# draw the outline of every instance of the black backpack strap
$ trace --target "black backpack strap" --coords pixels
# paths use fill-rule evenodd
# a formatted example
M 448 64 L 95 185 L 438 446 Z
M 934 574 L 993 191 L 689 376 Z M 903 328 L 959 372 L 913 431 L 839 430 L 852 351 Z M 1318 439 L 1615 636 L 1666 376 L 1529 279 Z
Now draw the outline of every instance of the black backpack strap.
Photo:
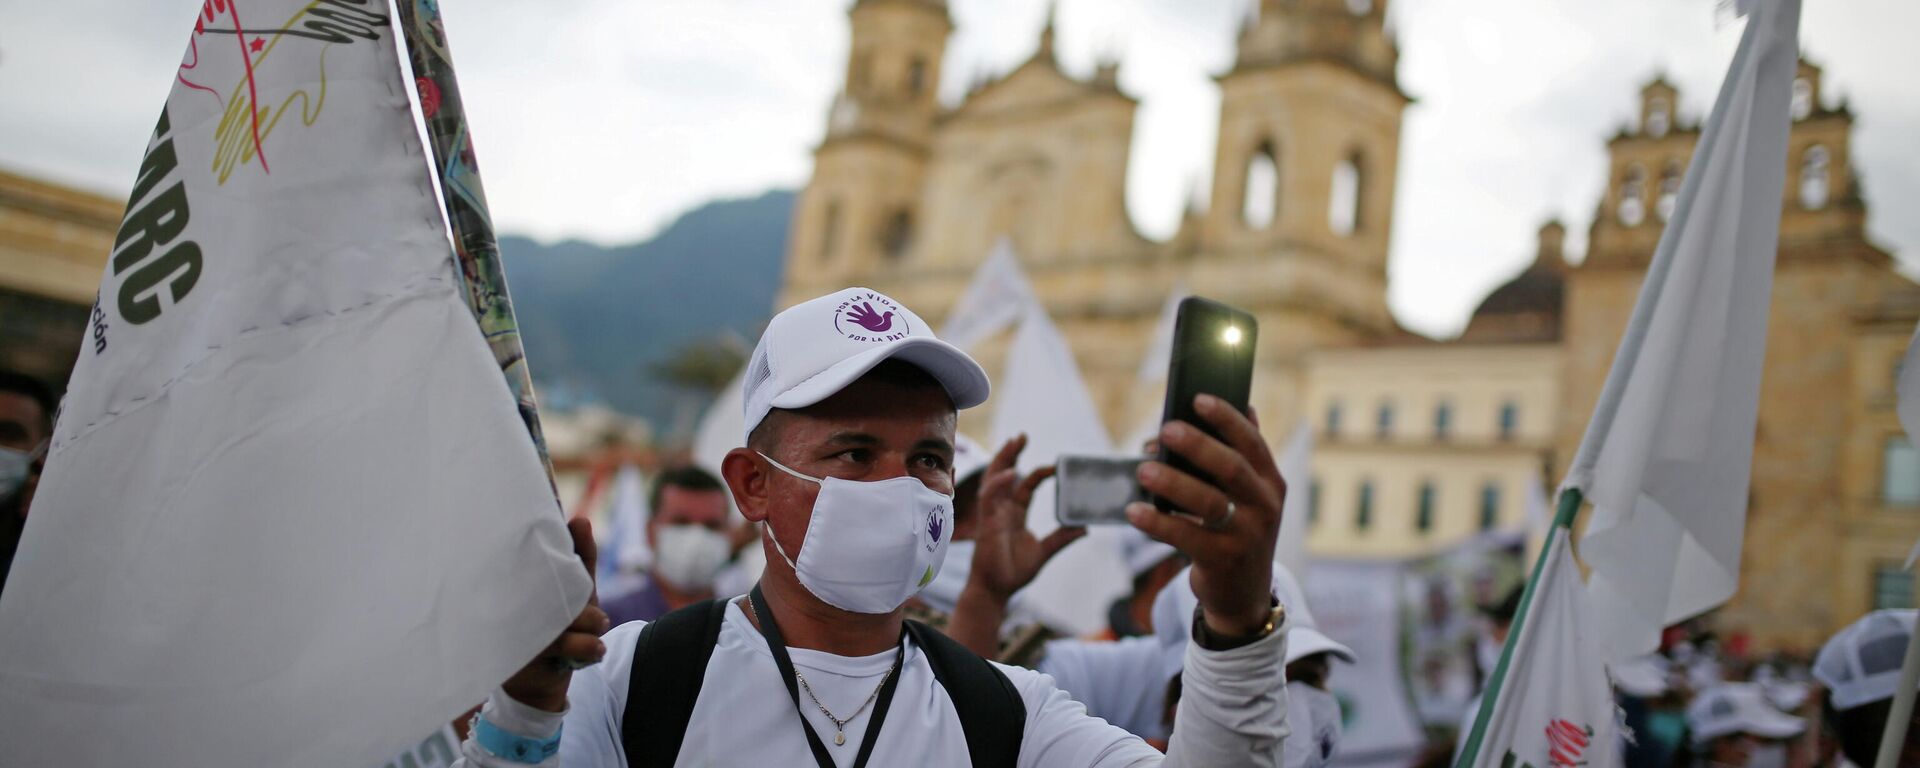
M 629 768 L 670 768 L 676 761 L 715 646 L 725 619 L 727 601 L 709 600 L 672 611 L 642 629 L 637 640 L 620 733 Z
M 1027 714 L 1022 697 L 1009 679 L 995 666 L 944 634 L 916 621 L 908 620 L 905 624 L 912 641 L 922 649 L 937 680 L 946 691 L 956 709 L 974 768 L 1013 768 L 1017 765 Z

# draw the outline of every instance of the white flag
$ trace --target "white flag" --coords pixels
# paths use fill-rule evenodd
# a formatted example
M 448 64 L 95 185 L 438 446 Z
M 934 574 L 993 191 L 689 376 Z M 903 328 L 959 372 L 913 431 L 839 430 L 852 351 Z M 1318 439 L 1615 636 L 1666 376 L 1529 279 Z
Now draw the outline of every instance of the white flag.
M 1303 584 L 1307 581 L 1310 562 L 1306 550 L 1306 539 L 1310 522 L 1309 517 L 1311 473 L 1312 429 L 1310 425 L 1303 423 L 1297 427 L 1281 452 L 1278 463 L 1282 478 L 1288 485 L 1283 503 L 1281 529 L 1276 543 L 1275 560 L 1288 568 Z
M 938 336 L 949 343 L 964 349 L 995 335 L 1019 320 L 1029 304 L 1035 301 L 1035 293 L 1020 268 L 1010 241 L 1002 238 L 976 272 L 966 291 L 950 310 Z
M 692 448 L 692 460 L 698 466 L 718 476 L 725 456 L 732 449 L 744 446 L 743 435 L 745 431 L 743 400 L 743 390 L 745 370 L 744 365 L 742 370 L 734 375 L 725 388 L 718 393 L 697 426 Z M 729 505 L 732 497 L 728 493 Z
M 1613 735 L 1614 705 L 1610 684 L 1597 648 L 1592 644 L 1592 627 L 1585 600 L 1587 596 L 1569 549 L 1566 529 L 1556 527 L 1546 544 L 1546 557 L 1531 594 L 1477 751 L 1470 765 L 1486 768 L 1605 768 L 1619 763 Z
M 204 6 L 132 190 L 0 611 L 0 738 L 7 765 L 288 766 L 379 765 L 474 704 L 550 642 L 584 605 L 592 584 L 573 551 L 547 477 L 501 371 L 457 289 L 460 284 L 399 64 L 387 4 L 260 0 Z
M 1633 314 L 1565 486 L 1581 490 L 1596 509 L 1580 551 L 1593 570 L 1590 585 L 1610 658 L 1636 657 L 1654 649 L 1661 627 L 1715 607 L 1737 589 L 1771 289 L 1783 196 L 1791 82 L 1796 73 L 1799 0 L 1766 0 L 1750 20 L 1693 157 L 1673 214 L 1655 253 Z
M 1037 301 L 1029 301 L 1007 357 L 1005 372 L 997 386 L 991 433 L 994 447 L 1019 434 L 1028 434 L 1029 443 L 1019 462 L 1024 472 L 1056 461 L 1061 454 L 1108 455 L 1111 440 L 1080 374 L 1069 344 Z M 1117 529 L 1092 531 L 1088 540 L 1063 549 L 1024 592 L 1026 604 L 1050 624 L 1079 635 L 1104 627 L 1107 603 L 1124 591 L 1129 580 L 1118 554 Z M 1029 512 L 1029 527 L 1040 536 L 1058 527 L 1050 484 L 1037 493 Z
M 608 511 L 608 535 L 599 553 L 598 592 L 603 601 L 629 593 L 643 585 L 640 575 L 652 564 L 653 552 L 646 536 L 646 526 L 651 513 L 647 488 L 637 467 L 627 463 L 616 470 Z
M 1144 390 L 1160 391 L 1164 389 L 1169 370 L 1180 302 L 1191 294 L 1183 283 L 1176 283 L 1164 302 L 1162 311 L 1157 321 L 1150 344 L 1142 359 L 1136 375 L 1136 386 Z M 1159 401 L 1155 401 L 1141 416 L 1133 429 L 1116 448 L 1122 452 L 1137 452 L 1150 439 L 1157 435 L 1161 426 L 1162 410 Z
M 1897 408 L 1898 419 L 1912 442 L 1920 445 L 1920 439 L 1914 436 L 1920 435 L 1920 329 L 1917 329 L 1902 360 L 1896 384 Z M 1911 569 L 1920 555 L 1920 542 L 1916 542 L 1905 562 L 1904 568 Z

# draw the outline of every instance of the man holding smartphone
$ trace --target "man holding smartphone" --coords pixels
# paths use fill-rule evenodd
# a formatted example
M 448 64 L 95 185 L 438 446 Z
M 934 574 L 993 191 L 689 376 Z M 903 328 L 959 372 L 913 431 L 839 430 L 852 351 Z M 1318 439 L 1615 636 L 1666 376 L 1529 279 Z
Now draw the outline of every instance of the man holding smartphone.
M 722 474 L 743 516 L 766 524 L 762 543 L 769 564 L 758 586 L 746 598 L 691 606 L 650 624 L 630 623 L 605 634 L 606 616 L 591 602 L 570 628 L 490 697 L 463 749 L 465 765 L 759 765 L 878 766 L 1279 766 L 1287 702 L 1279 671 L 1287 639 L 1286 613 L 1272 597 L 1270 571 L 1285 486 L 1254 421 L 1217 399 L 1201 396 L 1193 407 L 1225 440 L 1182 422 L 1165 425 L 1162 443 L 1218 481 L 1216 486 L 1155 461 L 1140 468 L 1143 487 L 1191 512 L 1193 519 L 1169 516 L 1142 502 L 1127 510 L 1133 525 L 1191 556 L 1195 608 L 1176 737 L 1164 756 L 1133 735 L 1093 717 L 1041 673 L 985 662 L 944 636 L 903 620 L 901 606 L 937 575 L 951 537 L 955 411 L 986 400 L 986 375 L 965 353 L 934 338 L 921 318 L 884 295 L 855 287 L 795 306 L 774 317 L 753 355 L 745 385 L 747 446 L 728 453 Z M 1051 552 L 1030 534 L 987 525 L 996 535 L 977 541 L 968 592 L 1005 599 Z M 983 498 L 1019 478 L 1008 467 L 983 478 Z M 592 545 L 585 524 L 570 527 L 591 574 Z M 1013 515 L 1005 503 L 978 515 Z

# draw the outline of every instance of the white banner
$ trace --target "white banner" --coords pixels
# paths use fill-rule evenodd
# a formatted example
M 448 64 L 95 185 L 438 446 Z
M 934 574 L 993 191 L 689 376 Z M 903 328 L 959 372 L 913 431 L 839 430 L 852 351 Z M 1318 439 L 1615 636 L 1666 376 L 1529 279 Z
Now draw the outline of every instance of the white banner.
M 553 639 L 585 603 L 591 584 L 572 551 L 553 493 L 501 371 L 459 294 L 448 241 L 398 60 L 388 4 L 356 0 L 258 0 L 204 4 L 134 186 L 0 610 L 0 734 L 9 765 L 379 765 L 474 704 Z
M 1662 627 L 1713 608 L 1727 600 L 1737 589 L 1786 166 L 1791 84 L 1796 72 L 1800 0 L 1766 0 L 1756 5 L 1687 171 L 1672 218 L 1663 233 L 1581 446 L 1570 466 L 1564 487 L 1581 489 L 1595 508 L 1580 551 L 1591 571 L 1596 631 L 1608 634 L 1603 651 L 1616 660 L 1652 652 Z

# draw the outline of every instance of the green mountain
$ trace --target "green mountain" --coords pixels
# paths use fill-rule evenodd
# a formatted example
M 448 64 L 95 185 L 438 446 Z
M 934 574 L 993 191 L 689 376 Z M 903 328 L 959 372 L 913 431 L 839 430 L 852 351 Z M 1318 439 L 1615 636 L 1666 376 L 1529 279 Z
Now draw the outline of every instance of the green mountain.
M 514 235 L 501 238 L 500 247 L 528 358 L 544 405 L 561 408 L 601 401 L 624 413 L 648 419 L 663 438 L 689 429 L 709 395 L 668 383 L 658 372 L 677 354 L 694 347 L 733 348 L 743 359 L 771 314 L 781 277 L 794 192 L 776 189 L 755 198 L 711 202 L 684 214 L 649 241 L 610 247 L 574 240 L 545 244 Z

